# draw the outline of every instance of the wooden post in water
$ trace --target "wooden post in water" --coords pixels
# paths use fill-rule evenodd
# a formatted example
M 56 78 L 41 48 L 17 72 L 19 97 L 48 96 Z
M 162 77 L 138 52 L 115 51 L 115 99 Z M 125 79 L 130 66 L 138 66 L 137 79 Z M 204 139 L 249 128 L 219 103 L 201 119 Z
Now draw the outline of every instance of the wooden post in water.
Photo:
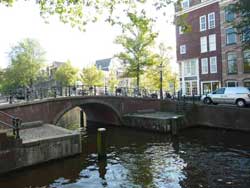
M 171 134 L 174 136 L 178 135 L 178 117 L 176 116 L 172 118 L 171 121 L 172 121 L 171 124 Z
M 106 158 L 106 129 L 104 128 L 98 128 L 97 137 L 97 147 L 98 159 L 101 159 Z
M 86 115 L 84 111 L 82 110 L 80 110 L 80 129 L 85 129 L 87 126 Z

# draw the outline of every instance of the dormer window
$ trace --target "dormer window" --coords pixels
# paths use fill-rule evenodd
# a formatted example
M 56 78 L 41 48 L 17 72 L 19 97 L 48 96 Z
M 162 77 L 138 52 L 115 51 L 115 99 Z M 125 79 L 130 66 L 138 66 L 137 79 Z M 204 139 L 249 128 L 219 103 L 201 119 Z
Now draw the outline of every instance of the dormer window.
M 190 0 L 182 0 L 181 5 L 183 9 L 185 9 L 189 8 L 190 4 L 190 1 L 189 3 Z

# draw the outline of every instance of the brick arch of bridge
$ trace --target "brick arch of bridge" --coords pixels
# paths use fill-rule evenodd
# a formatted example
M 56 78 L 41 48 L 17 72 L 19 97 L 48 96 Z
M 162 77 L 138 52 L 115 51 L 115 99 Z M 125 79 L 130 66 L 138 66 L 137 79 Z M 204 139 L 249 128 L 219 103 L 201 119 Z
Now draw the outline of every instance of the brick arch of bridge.
M 68 110 L 78 106 L 87 110 L 89 114 L 93 114 L 94 110 L 96 113 L 98 109 L 104 109 L 99 111 L 99 115 L 109 112 L 114 117 L 120 121 L 124 114 L 136 112 L 140 110 L 152 109 L 158 112 L 164 106 L 170 109 L 175 105 L 173 105 L 167 101 L 162 101 L 154 99 L 144 98 L 137 98 L 117 96 L 79 96 L 77 97 L 68 97 L 49 99 L 45 99 L 38 101 L 20 104 L 16 104 L 0 106 L 0 110 L 21 118 L 25 122 L 37 121 L 41 120 L 45 123 L 54 123 Z M 109 121 L 112 119 L 111 117 Z
M 54 118 L 52 122 L 53 124 L 57 124 L 57 123 L 63 116 L 65 114 L 76 107 L 80 107 L 86 114 L 87 119 L 88 121 L 99 122 L 107 124 L 122 125 L 123 123 L 122 116 L 120 112 L 113 106 L 105 102 L 98 101 L 91 101 L 87 100 L 85 101 L 84 101 L 79 104 L 69 106 L 61 110 Z

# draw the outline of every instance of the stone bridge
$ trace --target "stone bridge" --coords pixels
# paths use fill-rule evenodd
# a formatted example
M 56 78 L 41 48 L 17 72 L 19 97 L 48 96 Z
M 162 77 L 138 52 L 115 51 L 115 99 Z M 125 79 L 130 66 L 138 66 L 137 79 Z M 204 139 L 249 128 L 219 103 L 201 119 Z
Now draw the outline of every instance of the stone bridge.
M 21 118 L 23 122 L 42 121 L 45 123 L 56 124 L 61 117 L 68 111 L 76 107 L 82 108 L 86 114 L 88 120 L 110 124 L 119 125 L 123 125 L 123 115 L 126 114 L 141 111 L 153 110 L 158 111 L 162 110 L 164 107 L 168 106 L 173 109 L 175 109 L 173 103 L 166 101 L 156 99 L 148 98 L 137 98 L 117 96 L 76 96 L 72 97 L 67 97 L 53 98 L 36 101 L 28 102 L 20 104 L 15 104 L 0 106 L 0 111 L 2 111 Z

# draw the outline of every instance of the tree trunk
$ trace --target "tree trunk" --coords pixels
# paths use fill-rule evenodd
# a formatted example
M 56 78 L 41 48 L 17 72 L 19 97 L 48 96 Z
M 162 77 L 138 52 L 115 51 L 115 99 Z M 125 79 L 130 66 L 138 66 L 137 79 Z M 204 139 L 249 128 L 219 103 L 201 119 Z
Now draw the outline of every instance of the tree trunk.
M 138 62 L 137 65 L 137 74 L 136 72 L 137 78 L 136 76 L 137 82 L 137 88 L 139 91 L 140 83 L 140 66 Z

